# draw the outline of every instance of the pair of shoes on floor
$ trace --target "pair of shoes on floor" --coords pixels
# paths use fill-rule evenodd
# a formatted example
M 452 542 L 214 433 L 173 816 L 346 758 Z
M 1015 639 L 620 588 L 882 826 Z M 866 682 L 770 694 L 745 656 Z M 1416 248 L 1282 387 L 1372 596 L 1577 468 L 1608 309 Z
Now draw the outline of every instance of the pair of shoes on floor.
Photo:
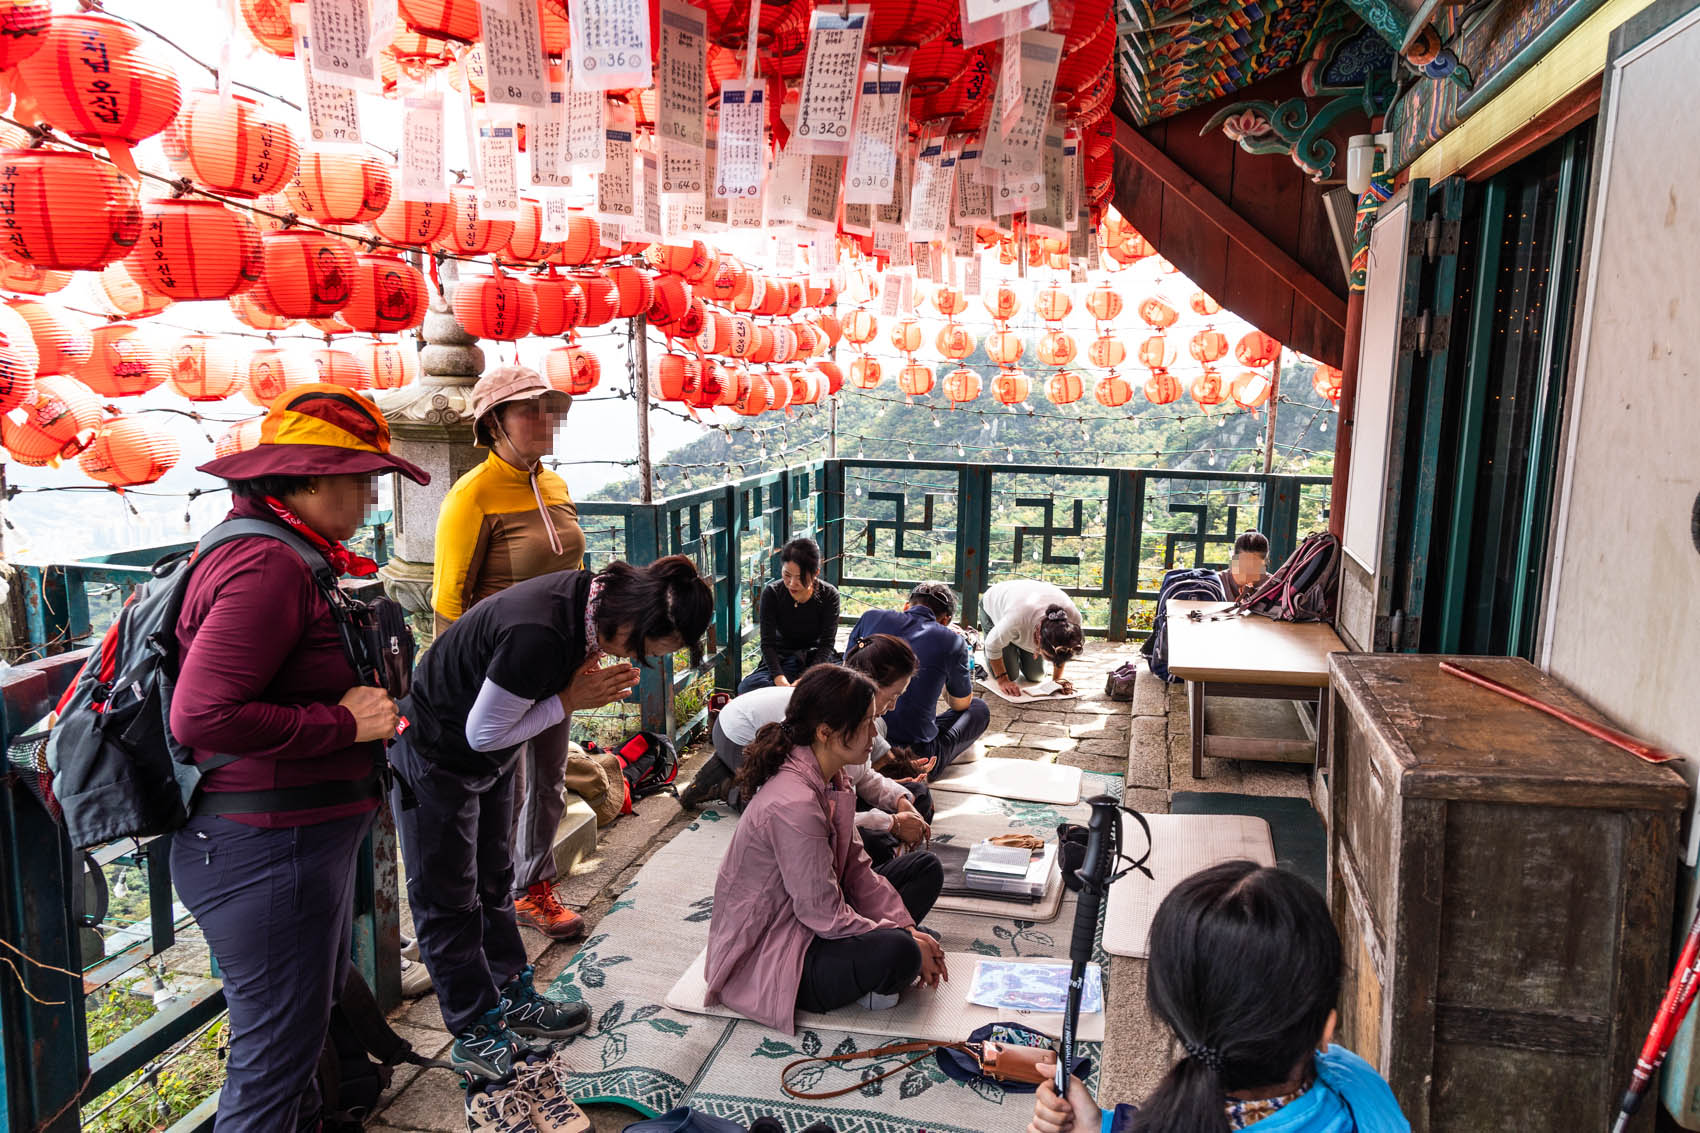
M 591 1022 L 588 1005 L 552 1000 L 536 991 L 533 981 L 533 970 L 529 965 L 499 990 L 499 1002 L 455 1038 L 450 1048 L 449 1061 L 458 1070 L 474 1078 L 490 1082 L 506 1081 L 527 1056 L 538 1052 L 531 1039 L 546 1043 L 571 1038 L 587 1030 Z
M 541 881 L 529 887 L 513 901 L 518 922 L 533 928 L 556 941 L 573 940 L 584 934 L 585 926 L 582 917 L 561 904 L 556 896 L 553 882 Z
M 534 985 L 534 967 L 527 965 L 499 990 L 498 1010 L 506 1027 L 520 1036 L 551 1041 L 571 1038 L 587 1030 L 592 1020 L 589 1006 L 582 1002 L 567 1002 L 549 998 L 537 991 Z
M 466 1105 L 469 1133 L 590 1133 L 592 1124 L 589 1118 L 562 1089 L 561 1079 L 570 1070 L 559 1055 L 545 1056 L 533 1053 L 516 1063 L 511 1077 L 503 1081 L 473 1085 L 468 1089 Z

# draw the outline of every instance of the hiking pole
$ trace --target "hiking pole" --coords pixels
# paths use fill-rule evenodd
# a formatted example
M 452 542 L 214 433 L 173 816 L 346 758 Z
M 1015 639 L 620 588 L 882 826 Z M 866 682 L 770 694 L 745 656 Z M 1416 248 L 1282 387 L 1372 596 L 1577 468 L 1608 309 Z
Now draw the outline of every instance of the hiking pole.
M 1584 719 L 1566 710 L 1514 689 L 1492 678 L 1449 661 L 1441 661 L 1438 666 L 1442 672 L 1458 677 L 1551 716 L 1573 727 L 1619 748 L 1649 763 L 1660 764 L 1685 758 L 1679 755 L 1656 747 L 1616 729 Z
M 1700 913 L 1697 913 L 1688 933 L 1679 959 L 1636 1063 L 1630 1083 L 1622 1098 L 1612 1133 L 1623 1133 L 1642 1102 L 1652 1080 L 1665 1058 L 1700 986 Z
M 1112 867 L 1116 860 L 1120 821 L 1121 801 L 1109 796 L 1097 796 L 1087 800 L 1092 809 L 1084 859 L 1077 875 L 1081 883 L 1070 945 L 1071 970 L 1055 1084 L 1059 1098 L 1067 1098 L 1067 1085 L 1074 1063 L 1074 1047 L 1087 968 L 1093 953 L 1101 903 L 1112 879 Z

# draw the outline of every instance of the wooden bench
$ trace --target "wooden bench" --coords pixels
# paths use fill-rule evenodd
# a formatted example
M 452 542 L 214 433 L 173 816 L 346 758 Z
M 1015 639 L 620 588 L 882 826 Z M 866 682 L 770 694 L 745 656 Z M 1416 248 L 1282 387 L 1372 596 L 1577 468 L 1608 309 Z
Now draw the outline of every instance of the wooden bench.
M 1187 616 L 1195 610 L 1208 615 L 1226 608 L 1224 602 L 1171 599 L 1167 607 L 1170 673 L 1187 680 L 1191 736 L 1192 771 L 1194 778 L 1203 778 L 1203 756 L 1295 762 L 1319 761 L 1327 719 L 1328 655 L 1347 648 L 1327 624 L 1282 622 L 1256 615 L 1194 621 Z M 1316 707 L 1316 720 L 1302 710 L 1299 715 L 1310 738 L 1306 741 L 1255 736 L 1206 735 L 1206 700 L 1210 696 L 1300 701 Z

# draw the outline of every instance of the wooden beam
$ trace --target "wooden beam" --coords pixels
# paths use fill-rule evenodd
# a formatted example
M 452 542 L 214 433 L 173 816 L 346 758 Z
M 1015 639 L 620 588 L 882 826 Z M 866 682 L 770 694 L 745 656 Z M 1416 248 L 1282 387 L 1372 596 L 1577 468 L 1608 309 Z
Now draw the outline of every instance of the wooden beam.
M 1166 190 L 1182 198 L 1200 215 L 1291 287 L 1297 296 L 1313 306 L 1333 325 L 1343 331 L 1346 323 L 1346 298 L 1335 293 L 1255 227 L 1125 121 L 1116 116 L 1114 142 L 1129 159 L 1161 182 Z
M 1602 92 L 1600 83 L 1586 83 L 1535 116 L 1521 131 L 1480 155 L 1462 168 L 1459 173 L 1470 181 L 1484 180 L 1569 133 L 1573 128 L 1598 115 Z

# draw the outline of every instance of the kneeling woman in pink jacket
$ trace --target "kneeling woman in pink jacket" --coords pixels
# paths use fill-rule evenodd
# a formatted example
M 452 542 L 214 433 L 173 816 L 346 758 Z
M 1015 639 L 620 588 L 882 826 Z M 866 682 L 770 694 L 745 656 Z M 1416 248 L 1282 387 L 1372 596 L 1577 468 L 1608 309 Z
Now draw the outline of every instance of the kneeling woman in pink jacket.
M 709 998 L 761 1023 L 792 1034 L 795 1011 L 826 1012 L 858 1002 L 869 1008 L 890 1007 L 915 980 L 934 988 L 946 975 L 943 950 L 934 936 L 917 926 L 938 899 L 944 875 L 932 853 L 908 853 L 882 875 L 874 872 L 855 827 L 856 796 L 842 769 L 868 759 L 875 730 L 875 686 L 867 677 L 835 664 L 812 667 L 797 683 L 782 722 L 765 725 L 746 748 L 738 777 L 747 805 L 718 874 L 706 963 Z

